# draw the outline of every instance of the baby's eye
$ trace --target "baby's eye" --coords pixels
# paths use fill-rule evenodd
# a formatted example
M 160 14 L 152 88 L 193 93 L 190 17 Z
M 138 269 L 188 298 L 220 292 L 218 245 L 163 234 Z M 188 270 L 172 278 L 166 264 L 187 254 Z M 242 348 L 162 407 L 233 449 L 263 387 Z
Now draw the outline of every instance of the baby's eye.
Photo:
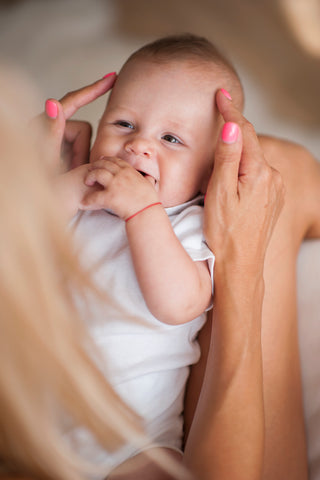
M 135 127 L 129 122 L 124 120 L 120 120 L 115 122 L 115 125 L 118 125 L 122 127 L 127 128 L 133 129 Z
M 172 135 L 168 134 L 167 134 L 163 136 L 162 139 L 170 143 L 179 143 L 180 145 L 181 141 L 180 140 Z

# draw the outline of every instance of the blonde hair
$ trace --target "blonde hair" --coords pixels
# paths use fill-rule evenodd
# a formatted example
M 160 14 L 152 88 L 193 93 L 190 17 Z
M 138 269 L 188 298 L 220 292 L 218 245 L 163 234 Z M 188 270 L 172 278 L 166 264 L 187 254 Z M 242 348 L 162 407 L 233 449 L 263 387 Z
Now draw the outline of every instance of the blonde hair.
M 64 436 L 67 421 L 87 428 L 105 449 L 112 451 L 128 441 L 138 445 L 145 438 L 137 418 L 118 397 L 100 372 L 87 330 L 81 322 L 74 301 L 74 290 L 84 297 L 95 293 L 90 280 L 82 271 L 76 258 L 55 201 L 46 166 L 45 144 L 40 149 L 36 146 L 27 123 L 30 92 L 21 76 L 17 80 L 2 73 L 0 80 L 0 240 L 0 291 L 1 315 L 0 354 L 0 467 L 2 473 L 20 474 L 43 478 L 74 480 L 88 473 L 85 467 L 65 443 Z

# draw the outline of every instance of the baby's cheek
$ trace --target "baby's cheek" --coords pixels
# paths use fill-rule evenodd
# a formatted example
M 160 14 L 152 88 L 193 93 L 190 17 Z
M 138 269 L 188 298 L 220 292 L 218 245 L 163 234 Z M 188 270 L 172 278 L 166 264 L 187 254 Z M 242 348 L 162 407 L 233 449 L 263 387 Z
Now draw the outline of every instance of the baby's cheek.
M 112 157 L 117 156 L 117 147 L 116 143 L 112 141 L 112 139 L 101 138 L 97 137 L 91 150 L 90 155 L 90 163 L 100 159 L 102 157 Z

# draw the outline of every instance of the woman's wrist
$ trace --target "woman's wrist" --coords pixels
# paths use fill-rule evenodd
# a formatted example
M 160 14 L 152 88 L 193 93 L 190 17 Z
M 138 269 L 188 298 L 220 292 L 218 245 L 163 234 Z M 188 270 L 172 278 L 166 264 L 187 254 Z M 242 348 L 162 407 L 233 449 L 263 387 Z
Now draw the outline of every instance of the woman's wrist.
M 265 288 L 263 273 L 263 268 L 252 269 L 250 272 L 242 265 L 228 262 L 222 262 L 216 261 L 215 268 L 215 276 L 214 280 L 215 286 L 215 296 L 214 303 L 216 308 L 224 310 L 224 317 L 226 322 L 229 317 L 232 324 L 237 321 L 236 318 L 240 319 L 241 323 L 250 323 L 251 319 L 256 324 L 261 322 L 261 314 Z
M 224 257 L 217 254 L 215 262 L 215 283 L 224 283 L 231 284 L 240 282 L 245 284 L 255 286 L 253 285 L 259 284 L 263 281 L 264 259 L 260 258 L 254 260 L 250 259 L 246 259 L 245 255 L 229 256 Z

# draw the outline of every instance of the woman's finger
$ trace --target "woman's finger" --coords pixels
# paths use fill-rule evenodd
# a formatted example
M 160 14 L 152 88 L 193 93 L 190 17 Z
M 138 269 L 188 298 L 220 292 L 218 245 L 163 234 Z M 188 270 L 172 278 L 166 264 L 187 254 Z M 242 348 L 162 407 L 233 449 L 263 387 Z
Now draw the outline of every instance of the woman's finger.
M 238 182 L 239 166 L 241 158 L 242 148 L 242 135 L 238 124 L 231 122 L 226 122 L 223 127 L 215 149 L 214 166 L 214 170 L 211 179 L 211 188 L 217 191 L 221 191 L 222 190 L 233 195 L 237 195 Z
M 92 131 L 90 123 L 84 121 L 68 120 L 66 124 L 64 136 L 64 141 L 62 145 L 62 156 L 69 169 L 72 169 L 89 161 L 90 146 Z
M 79 108 L 91 102 L 111 89 L 116 79 L 116 74 L 113 72 L 92 84 L 68 93 L 59 101 L 51 98 L 46 101 L 45 109 L 47 121 L 48 140 L 52 150 L 52 157 L 56 159 L 60 158 L 61 145 L 63 145 L 64 151 L 64 155 L 69 157 L 68 163 L 73 167 L 85 163 L 88 159 L 91 135 L 91 127 L 86 124 L 66 123 L 65 120 L 70 118 Z M 67 152 L 68 144 L 72 149 L 72 153 Z
M 90 103 L 96 99 L 100 96 L 104 94 L 112 88 L 115 82 L 116 78 L 116 73 L 112 72 L 90 85 L 84 87 L 75 91 L 70 92 L 60 99 L 60 102 L 63 108 L 65 118 L 68 119 L 81 107 Z
M 61 147 L 64 136 L 66 124 L 65 118 L 62 106 L 57 100 L 53 99 L 48 99 L 45 104 L 45 113 L 42 117 L 45 123 L 45 134 L 47 138 L 46 143 L 50 156 L 53 169 L 57 172 L 59 172 L 61 165 Z
M 243 149 L 239 172 L 239 176 L 244 176 L 247 178 L 254 177 L 256 173 L 266 162 L 262 153 L 260 143 L 254 128 L 253 126 L 242 114 L 235 106 L 230 98 L 227 97 L 223 89 L 217 92 L 216 99 L 217 107 L 223 118 L 227 122 L 235 122 L 240 126 L 243 139 Z
M 216 146 L 213 171 L 207 189 L 205 201 L 204 229 L 205 235 L 209 242 L 213 237 L 212 233 L 220 222 L 225 223 L 225 208 L 234 212 L 234 208 L 238 203 L 238 179 L 242 150 L 242 135 L 239 126 L 235 123 L 227 122 L 223 127 Z
M 66 122 L 79 108 L 91 102 L 111 89 L 116 79 L 116 73 L 112 72 L 92 84 L 67 94 L 59 101 L 53 98 L 47 99 L 45 105 L 45 113 L 40 115 L 33 120 L 33 124 L 37 125 L 41 123 L 45 126 L 45 134 L 47 138 L 46 145 L 50 153 L 52 168 L 56 172 L 77 166 L 87 162 L 89 157 L 90 142 L 91 136 L 91 126 L 85 122 Z
M 246 120 L 242 113 L 238 110 L 234 104 L 230 95 L 224 89 L 220 89 L 216 94 L 216 103 L 219 111 L 223 117 L 226 122 L 233 122 L 238 123 L 241 127 Z
M 218 109 L 222 116 L 225 122 L 234 122 L 238 124 L 242 130 L 244 146 L 244 148 L 246 144 L 250 145 L 251 152 L 255 150 L 260 150 L 260 146 L 259 141 L 253 126 L 243 115 L 236 107 L 230 98 L 225 95 L 223 88 L 217 92 L 216 97 L 216 102 Z

